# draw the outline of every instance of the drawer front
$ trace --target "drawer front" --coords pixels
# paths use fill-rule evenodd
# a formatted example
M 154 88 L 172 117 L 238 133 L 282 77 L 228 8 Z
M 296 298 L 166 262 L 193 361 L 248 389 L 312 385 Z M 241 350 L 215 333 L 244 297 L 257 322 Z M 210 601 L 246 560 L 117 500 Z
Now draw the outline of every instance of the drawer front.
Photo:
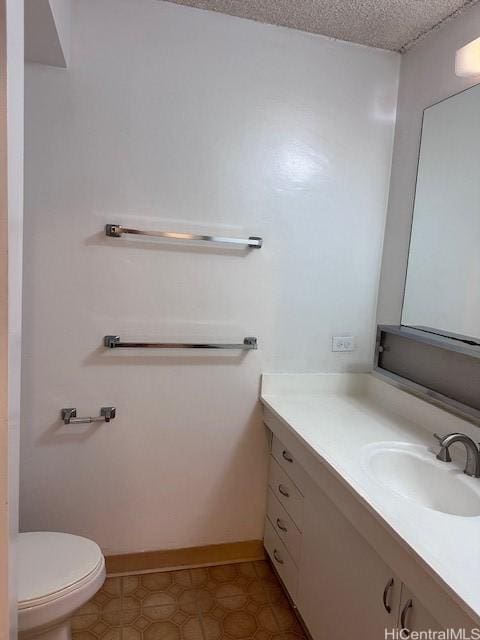
M 280 465 L 283 468 L 293 481 L 301 492 L 304 493 L 307 483 L 305 470 L 298 463 L 293 455 L 282 443 L 275 435 L 273 435 L 272 444 L 272 454 Z
M 299 566 L 301 546 L 301 541 L 302 535 L 282 505 L 276 498 L 271 489 L 268 490 L 267 515 L 274 529 L 285 545 L 296 565 Z
M 303 516 L 303 496 L 283 469 L 271 455 L 270 461 L 269 485 L 277 499 L 278 499 L 297 526 L 300 531 L 302 530 Z
M 298 575 L 298 571 L 296 566 L 282 541 L 277 534 L 269 520 L 267 518 L 265 527 L 264 546 L 273 564 L 292 599 L 295 601 L 296 595 Z

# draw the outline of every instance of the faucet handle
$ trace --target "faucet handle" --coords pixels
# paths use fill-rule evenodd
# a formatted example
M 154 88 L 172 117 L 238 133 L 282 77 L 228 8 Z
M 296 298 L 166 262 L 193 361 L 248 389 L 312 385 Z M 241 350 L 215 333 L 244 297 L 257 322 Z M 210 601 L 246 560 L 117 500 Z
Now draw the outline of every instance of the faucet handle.
M 444 446 L 444 442 L 448 436 L 441 436 L 437 433 L 433 433 L 434 437 L 438 440 L 441 446 L 440 452 L 436 456 L 437 459 L 443 462 L 451 462 L 451 458 L 448 446 Z

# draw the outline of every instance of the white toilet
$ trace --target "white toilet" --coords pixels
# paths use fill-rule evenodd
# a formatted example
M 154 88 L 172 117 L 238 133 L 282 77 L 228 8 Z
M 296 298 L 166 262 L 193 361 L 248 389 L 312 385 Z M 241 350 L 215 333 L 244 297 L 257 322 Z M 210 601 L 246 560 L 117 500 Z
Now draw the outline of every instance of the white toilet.
M 43 532 L 19 533 L 19 541 L 17 549 L 18 583 L 18 630 L 20 639 L 67 640 L 71 639 L 70 617 L 99 590 L 105 579 L 105 563 L 103 555 L 98 545 L 89 539 L 64 533 Z

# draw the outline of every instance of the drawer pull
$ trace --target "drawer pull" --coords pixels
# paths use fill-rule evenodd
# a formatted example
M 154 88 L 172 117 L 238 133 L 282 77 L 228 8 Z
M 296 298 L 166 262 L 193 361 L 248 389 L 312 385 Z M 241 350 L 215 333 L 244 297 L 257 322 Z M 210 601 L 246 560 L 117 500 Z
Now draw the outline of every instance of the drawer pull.
M 288 491 L 285 487 L 284 485 L 280 484 L 278 486 L 278 490 L 284 497 L 289 498 L 290 496 L 289 492 Z
M 278 549 L 274 549 L 274 550 L 273 554 L 276 561 L 280 564 L 284 564 L 284 560 L 281 557 L 277 550 Z
M 280 518 L 277 518 L 276 522 L 279 529 L 284 532 L 287 532 L 288 530 L 284 523 L 283 522 Z
M 394 583 L 394 579 L 392 577 L 387 583 L 383 592 L 383 605 L 385 609 L 388 613 L 391 613 L 391 607 L 387 602 L 388 596 L 392 587 L 393 587 Z
M 282 456 L 287 462 L 292 463 L 294 462 L 294 460 L 290 453 L 286 450 L 283 450 L 282 455 Z
M 402 636 L 407 639 L 410 635 L 410 631 L 406 627 L 406 620 L 407 614 L 409 609 L 413 608 L 413 604 L 412 599 L 409 599 L 406 603 L 402 610 L 400 619 L 401 629 L 402 633 L 403 632 L 407 634 Z

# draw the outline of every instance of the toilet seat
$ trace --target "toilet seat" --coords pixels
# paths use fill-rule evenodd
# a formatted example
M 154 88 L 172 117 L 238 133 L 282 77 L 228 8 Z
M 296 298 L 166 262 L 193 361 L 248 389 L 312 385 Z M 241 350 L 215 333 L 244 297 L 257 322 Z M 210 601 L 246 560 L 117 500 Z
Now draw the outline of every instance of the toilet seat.
M 104 561 L 100 548 L 92 541 L 82 537 L 64 533 L 42 532 L 20 533 L 18 545 L 18 610 L 45 604 L 63 596 L 89 582 L 92 575 L 98 572 Z
M 42 640 L 67 640 L 71 637 L 69 629 L 69 620 L 73 613 L 82 606 L 98 591 L 105 579 L 105 563 L 103 555 L 97 544 L 85 538 L 69 534 L 48 532 L 19 533 L 18 550 L 18 627 L 20 638 L 38 638 L 42 634 Z

